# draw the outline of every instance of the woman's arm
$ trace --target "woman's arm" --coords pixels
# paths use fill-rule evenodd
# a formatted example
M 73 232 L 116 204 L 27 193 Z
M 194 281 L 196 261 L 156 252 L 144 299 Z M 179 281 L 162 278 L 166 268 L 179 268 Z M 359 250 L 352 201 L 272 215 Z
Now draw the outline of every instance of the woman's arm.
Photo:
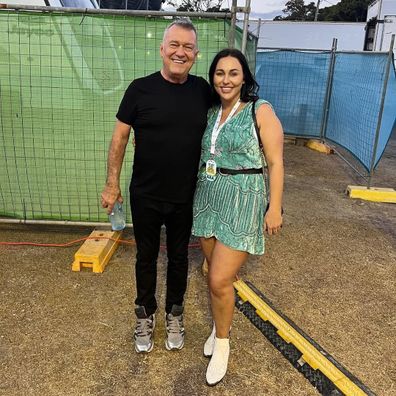
M 283 132 L 282 125 L 269 104 L 263 104 L 258 108 L 256 117 L 260 132 L 261 140 L 263 144 L 264 153 L 268 167 L 269 175 L 270 195 L 269 199 L 270 205 L 265 217 L 265 228 L 270 235 L 277 233 L 280 229 L 282 225 L 282 202 L 284 175 L 283 156 Z

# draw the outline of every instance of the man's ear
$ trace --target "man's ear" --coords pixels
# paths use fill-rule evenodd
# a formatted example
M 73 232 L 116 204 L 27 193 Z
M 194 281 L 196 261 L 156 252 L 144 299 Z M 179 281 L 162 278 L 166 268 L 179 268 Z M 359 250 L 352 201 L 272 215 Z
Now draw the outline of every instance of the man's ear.
M 200 49 L 196 49 L 195 52 L 194 62 L 195 62 L 200 51 L 198 50 Z

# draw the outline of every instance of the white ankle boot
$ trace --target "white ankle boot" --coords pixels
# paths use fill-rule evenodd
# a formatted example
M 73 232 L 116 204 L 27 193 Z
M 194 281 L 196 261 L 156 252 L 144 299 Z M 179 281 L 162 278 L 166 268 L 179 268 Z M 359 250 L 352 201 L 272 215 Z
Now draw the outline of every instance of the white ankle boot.
M 204 352 L 203 352 L 205 357 L 211 357 L 213 353 L 214 343 L 215 342 L 216 330 L 215 323 L 213 323 L 213 326 L 212 331 L 210 335 L 206 341 L 204 345 Z M 230 326 L 229 335 L 230 337 L 231 332 L 231 328 Z
M 215 324 L 213 324 L 213 328 L 211 333 L 204 345 L 204 352 L 203 352 L 205 357 L 211 357 L 213 353 L 214 344 L 215 340 L 216 331 Z
M 230 351 L 229 338 L 219 338 L 215 337 L 213 352 L 212 357 L 207 368 L 206 377 L 207 384 L 210 386 L 214 386 L 222 380 L 225 375 L 227 371 L 229 355 Z

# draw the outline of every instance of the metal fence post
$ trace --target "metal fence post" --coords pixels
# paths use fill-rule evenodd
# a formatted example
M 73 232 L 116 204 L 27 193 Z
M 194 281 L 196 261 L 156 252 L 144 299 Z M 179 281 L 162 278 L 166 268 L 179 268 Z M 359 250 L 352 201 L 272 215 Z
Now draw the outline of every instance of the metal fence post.
M 395 40 L 395 34 L 393 34 L 391 39 L 387 61 L 385 69 L 385 73 L 383 86 L 381 99 L 379 112 L 377 124 L 374 144 L 372 158 L 368 177 L 367 188 L 370 189 L 371 185 L 372 178 L 374 170 L 377 150 L 382 120 L 383 111 L 385 102 L 385 98 L 386 94 L 390 71 L 390 67 L 393 60 L 393 48 Z
M 231 15 L 231 24 L 229 34 L 228 44 L 230 48 L 234 48 L 235 46 L 235 34 L 236 24 L 237 4 L 237 0 L 232 0 Z
M 320 139 L 323 144 L 326 134 L 328 119 L 329 109 L 331 96 L 334 73 L 335 59 L 337 47 L 337 39 L 333 38 L 331 53 L 331 57 L 330 62 L 328 75 L 327 82 L 325 100 L 323 112 L 322 119 L 320 134 Z
M 258 20 L 258 25 L 256 33 L 255 33 L 258 39 L 259 42 L 260 33 L 261 29 L 261 23 L 262 19 L 260 17 Z
M 246 51 L 247 38 L 248 34 L 248 24 L 249 20 L 250 8 L 251 0 L 246 0 L 245 8 L 244 13 L 244 20 L 243 27 L 242 40 L 241 51 L 244 55 Z

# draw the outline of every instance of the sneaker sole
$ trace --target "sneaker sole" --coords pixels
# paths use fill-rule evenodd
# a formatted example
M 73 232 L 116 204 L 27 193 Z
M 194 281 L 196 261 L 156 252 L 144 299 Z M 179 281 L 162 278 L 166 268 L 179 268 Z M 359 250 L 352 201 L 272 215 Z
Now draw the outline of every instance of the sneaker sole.
M 165 340 L 165 346 L 168 351 L 177 350 L 181 350 L 184 346 L 184 341 L 183 344 L 179 347 L 173 347 L 173 348 L 169 346 L 167 340 Z

